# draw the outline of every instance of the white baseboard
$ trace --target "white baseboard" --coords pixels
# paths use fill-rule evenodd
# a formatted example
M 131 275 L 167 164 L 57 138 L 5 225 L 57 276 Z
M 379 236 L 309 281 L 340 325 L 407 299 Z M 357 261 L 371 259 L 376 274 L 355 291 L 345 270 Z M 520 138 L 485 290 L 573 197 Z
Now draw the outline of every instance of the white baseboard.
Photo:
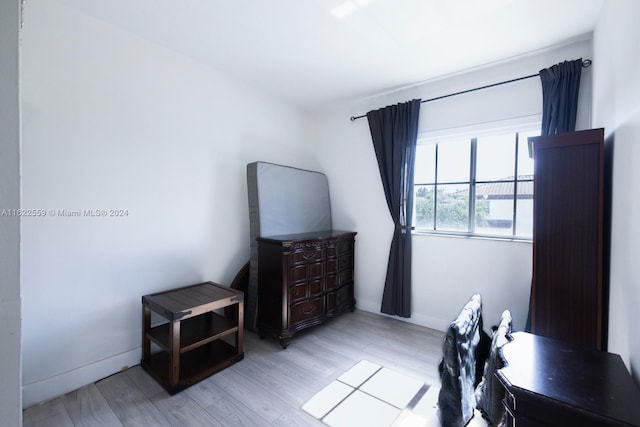
M 450 323 L 452 319 L 441 319 L 420 313 L 411 313 L 411 318 L 406 318 L 395 316 L 386 315 L 380 311 L 380 302 L 369 301 L 361 299 L 357 299 L 356 308 L 360 310 L 388 317 L 425 327 L 444 332 Z
M 28 384 L 22 386 L 22 405 L 23 409 L 55 398 L 121 371 L 123 367 L 131 367 L 140 363 L 141 349 L 139 347 L 134 349 L 52 377 Z M 357 309 L 379 315 L 388 317 L 441 331 L 445 330 L 450 321 L 436 318 L 418 313 L 412 313 L 412 318 L 403 318 L 384 314 L 380 312 L 380 302 L 357 299 Z
M 134 366 L 140 363 L 141 353 L 140 346 L 138 348 L 110 357 L 46 379 L 23 385 L 22 390 L 22 399 L 23 409 L 55 398 L 116 373 L 121 371 L 125 367 L 129 367 Z

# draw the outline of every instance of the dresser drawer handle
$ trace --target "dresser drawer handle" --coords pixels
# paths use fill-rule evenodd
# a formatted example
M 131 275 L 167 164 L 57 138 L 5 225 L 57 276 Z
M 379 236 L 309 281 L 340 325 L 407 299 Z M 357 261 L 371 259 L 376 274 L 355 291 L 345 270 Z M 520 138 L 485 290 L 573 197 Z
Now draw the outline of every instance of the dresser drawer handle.
M 313 306 L 310 308 L 305 310 L 301 310 L 302 314 L 307 315 L 308 315 L 314 312 L 316 308 L 317 307 Z
M 307 253 L 303 253 L 302 255 L 305 260 L 308 260 L 315 259 L 316 255 L 316 252 L 305 252 Z

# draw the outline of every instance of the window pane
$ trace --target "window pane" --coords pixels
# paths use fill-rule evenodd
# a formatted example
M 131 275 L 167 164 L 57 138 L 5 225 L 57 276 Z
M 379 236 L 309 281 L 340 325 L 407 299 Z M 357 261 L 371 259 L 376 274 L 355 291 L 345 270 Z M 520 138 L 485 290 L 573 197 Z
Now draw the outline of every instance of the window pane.
M 435 183 L 435 154 L 436 144 L 425 144 L 416 146 L 416 153 L 414 173 L 414 183 L 416 184 Z
M 476 179 L 480 181 L 500 180 L 514 176 L 515 168 L 515 134 L 506 134 L 477 138 Z
M 533 227 L 533 184 L 532 180 L 527 182 L 518 182 L 518 197 L 516 203 L 517 216 L 516 221 L 516 235 L 520 237 L 532 237 Z
M 513 205 L 514 185 L 513 181 L 506 181 L 484 184 L 478 184 L 476 191 L 475 232 L 479 234 L 502 235 L 512 235 L 513 217 L 514 203 Z
M 468 231 L 469 195 L 469 185 L 442 185 L 438 185 L 436 212 L 436 230 Z
M 437 180 L 439 183 L 454 182 L 468 182 L 470 179 L 470 140 L 462 140 L 443 143 L 438 144 L 438 163 Z
M 528 141 L 528 137 L 534 136 L 538 136 L 541 132 L 537 130 L 536 131 L 522 132 L 519 134 L 518 163 L 518 173 L 519 179 L 533 177 L 534 171 L 534 160 L 529 157 Z
M 413 224 L 415 228 L 433 230 L 434 228 L 434 185 L 418 185 L 414 187 L 415 191 L 414 200 L 414 214 L 415 216 Z
M 444 140 L 422 139 L 417 147 L 415 163 L 413 225 L 417 230 L 459 233 L 471 233 L 475 235 L 531 238 L 533 229 L 533 186 L 534 160 L 529 157 L 528 137 L 540 135 L 539 129 L 528 126 L 522 132 L 499 130 L 493 135 L 483 132 L 482 136 L 448 137 Z M 472 186 L 475 200 L 469 199 Z M 470 181 L 473 161 L 474 181 Z M 475 218 L 469 218 L 470 206 Z M 471 154 L 472 142 L 475 150 Z M 513 191 L 517 184 L 518 193 Z

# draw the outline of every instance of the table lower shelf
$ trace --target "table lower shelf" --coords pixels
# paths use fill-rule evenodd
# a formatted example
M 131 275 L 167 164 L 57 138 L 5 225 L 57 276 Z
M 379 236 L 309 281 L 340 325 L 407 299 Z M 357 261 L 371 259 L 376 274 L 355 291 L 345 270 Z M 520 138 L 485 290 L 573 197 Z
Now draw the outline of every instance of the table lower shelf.
M 141 360 L 141 366 L 165 388 L 170 394 L 174 394 L 245 358 L 244 353 L 239 351 L 233 346 L 221 340 L 218 340 L 181 354 L 180 357 L 180 373 L 178 383 L 174 385 L 170 384 L 169 379 L 170 365 L 168 352 L 162 351 L 154 354 L 150 356 L 149 360 Z
M 237 323 L 212 312 L 205 314 L 189 318 L 181 322 L 180 327 L 180 352 L 183 353 L 194 349 L 208 342 L 215 341 L 227 335 L 237 333 L 238 329 Z M 171 336 L 170 333 L 169 323 L 164 323 L 151 329 L 147 334 L 148 338 L 164 350 L 170 351 Z

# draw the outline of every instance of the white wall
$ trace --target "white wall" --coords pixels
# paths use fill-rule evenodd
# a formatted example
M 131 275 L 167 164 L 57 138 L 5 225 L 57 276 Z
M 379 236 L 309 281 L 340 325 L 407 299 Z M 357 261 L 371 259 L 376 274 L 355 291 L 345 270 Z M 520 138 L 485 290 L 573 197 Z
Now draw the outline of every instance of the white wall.
M 637 312 L 640 305 L 640 266 L 637 261 L 640 257 L 640 224 L 637 219 L 640 208 L 640 169 L 638 165 L 640 158 L 640 50 L 640 29 L 637 24 L 637 19 L 640 15 L 640 3 L 634 0 L 606 1 L 594 35 L 594 54 L 597 60 L 594 65 L 594 127 L 605 127 L 606 150 L 612 157 L 612 184 L 610 276 L 609 341 L 608 350 L 621 355 L 633 373 L 636 383 L 640 384 L 640 323 L 637 317 Z
M 348 117 L 413 98 L 425 99 L 536 73 L 541 69 L 565 60 L 591 57 L 591 39 L 583 40 L 479 69 L 432 81 L 396 92 L 384 94 L 335 108 L 319 116 L 315 123 L 316 147 L 322 168 L 329 175 L 332 203 L 334 228 L 358 231 L 356 246 L 356 297 L 358 308 L 379 313 L 393 226 L 386 204 L 366 118 L 351 122 Z M 532 270 L 532 243 L 481 239 L 444 237 L 413 234 L 413 297 L 411 322 L 443 330 L 456 315 L 472 293 L 479 292 L 483 295 L 484 314 L 487 326 L 497 323 L 501 312 L 506 308 L 511 309 L 516 329 L 523 329 L 526 321 Z M 539 79 L 535 78 L 507 85 L 429 103 L 422 103 L 419 128 L 421 132 L 440 131 L 448 128 L 524 116 L 541 115 L 542 96 Z M 591 69 L 583 71 L 580 100 L 578 129 L 588 128 L 590 124 L 591 84 Z
M 20 385 L 21 381 L 21 345 L 20 330 L 21 326 L 20 275 L 20 216 L 0 216 L 0 270 L 2 277 L 0 284 L 0 352 L 0 413 L 3 425 L 21 426 L 22 420 Z M 0 184 L 0 210 L 20 208 L 20 134 L 19 53 L 19 0 L 0 2 Z
M 316 164 L 305 148 L 307 118 L 297 111 L 199 63 L 49 0 L 28 1 L 23 48 L 23 207 L 48 210 L 128 209 L 126 217 L 64 217 L 53 215 L 23 220 L 22 267 L 23 321 L 23 398 L 25 407 L 59 395 L 140 362 L 141 322 L 140 295 L 206 280 L 229 284 L 238 270 L 249 259 L 249 234 L 245 166 L 256 159 L 314 169 Z
M 214 70 L 54 2 L 30 0 L 23 43 L 23 207 L 47 209 L 129 209 L 125 218 L 51 217 L 23 220 L 22 267 L 23 319 L 23 386 L 25 407 L 63 393 L 137 363 L 140 357 L 140 295 L 206 279 L 228 284 L 249 255 L 245 164 L 258 159 L 325 171 L 329 177 L 335 228 L 358 230 L 356 256 L 356 296 L 359 308 L 379 313 L 392 227 L 384 198 L 366 119 L 350 122 L 347 117 L 414 97 L 427 98 L 528 74 L 566 59 L 591 56 L 591 42 L 583 41 L 334 108 L 316 117 L 309 137 L 306 116 Z M 414 240 L 414 295 L 411 321 L 443 330 L 472 292 L 483 293 L 486 322 L 494 324 L 503 308 L 512 309 L 517 330 L 524 326 L 531 274 L 531 247 L 530 243 L 415 235 Z M 628 40 L 617 36 L 619 24 L 628 24 L 625 10 L 634 2 L 628 0 L 602 17 L 596 37 L 595 71 L 603 73 L 596 81 L 595 125 L 615 128 L 616 162 L 623 163 L 635 149 L 630 143 L 638 133 L 638 110 L 631 105 L 637 94 L 617 85 L 621 78 L 637 90 L 639 81 L 632 74 L 639 55 L 627 59 L 609 46 L 624 46 L 624 53 L 637 53 L 637 28 Z M 500 88 L 422 105 L 421 132 L 519 115 L 539 114 L 541 101 L 535 79 Z M 614 291 L 616 312 L 612 317 L 612 346 L 638 367 L 640 352 L 637 328 L 627 324 L 639 298 L 631 261 L 639 252 L 630 239 L 619 239 Z M 591 69 L 584 72 L 578 128 L 590 127 Z M 618 236 L 635 228 L 627 209 L 617 210 Z M 619 167 L 618 188 L 636 181 L 632 167 Z M 0 257 L 1 266 L 17 273 L 17 251 L 10 262 Z M 619 70 L 604 67 L 608 57 L 626 68 Z M 19 290 L 8 293 L 19 311 Z M 3 120 L 2 132 L 13 135 L 17 146 L 19 140 Z M 19 315 L 9 317 L 17 326 L 7 330 L 19 332 Z M 613 87 L 618 95 L 614 103 L 609 95 Z M 8 28 L 2 21 L 2 41 Z M 515 92 L 523 102 L 511 102 Z M 617 205 L 626 203 L 618 194 Z M 10 407 L 16 403 L 1 397 Z

